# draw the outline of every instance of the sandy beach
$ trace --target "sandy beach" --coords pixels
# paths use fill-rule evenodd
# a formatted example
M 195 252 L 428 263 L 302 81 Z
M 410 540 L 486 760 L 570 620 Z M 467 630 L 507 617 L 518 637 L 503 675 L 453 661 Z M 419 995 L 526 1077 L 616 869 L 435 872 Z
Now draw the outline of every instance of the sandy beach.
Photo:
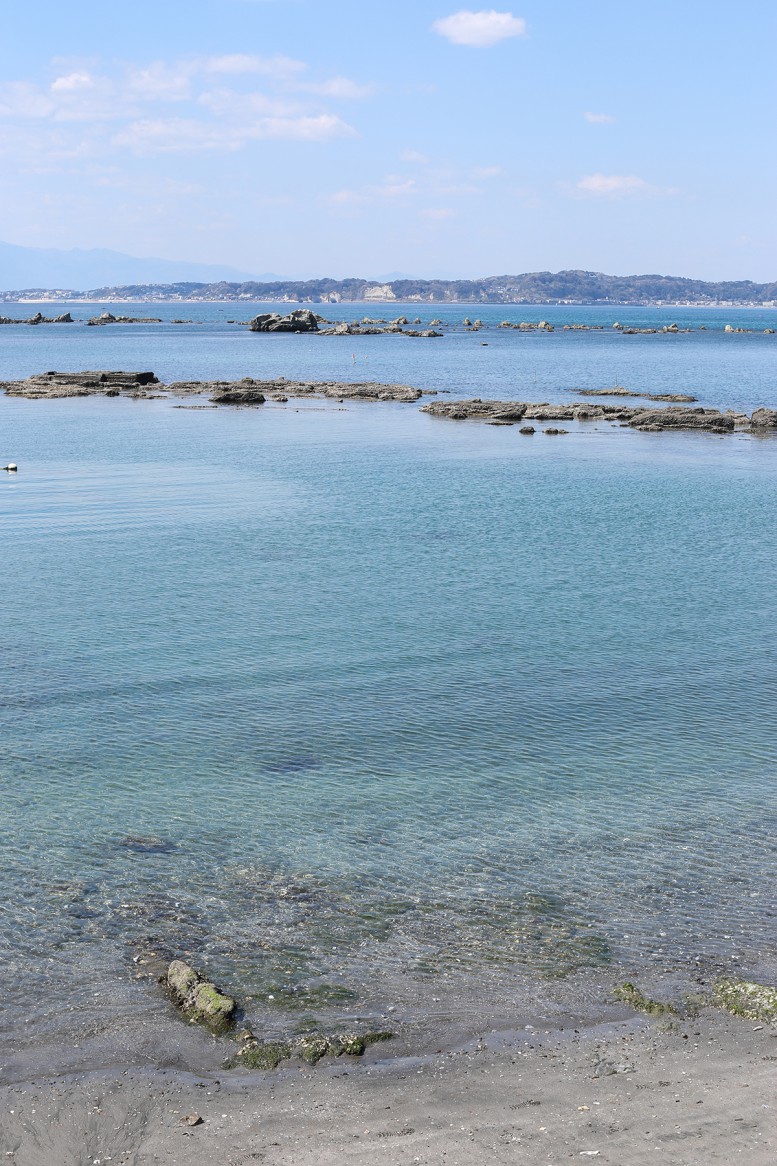
M 773 1162 L 777 1143 L 774 1096 L 777 1029 L 706 1010 L 697 1018 L 671 1027 L 639 1018 L 580 1031 L 525 1031 L 510 1038 L 486 1036 L 459 1049 L 424 1058 L 384 1058 L 374 1049 L 361 1061 L 324 1063 L 268 1073 L 209 1072 L 202 1076 L 170 1070 L 125 1069 L 4 1086 L 0 1103 L 0 1152 L 17 1166 L 70 1166 L 112 1162 L 130 1166 L 241 1166 L 245 1163 L 320 1164 L 370 1161 L 403 1164 L 555 1163 L 592 1160 L 613 1166 L 702 1166 L 739 1161 L 755 1166 Z

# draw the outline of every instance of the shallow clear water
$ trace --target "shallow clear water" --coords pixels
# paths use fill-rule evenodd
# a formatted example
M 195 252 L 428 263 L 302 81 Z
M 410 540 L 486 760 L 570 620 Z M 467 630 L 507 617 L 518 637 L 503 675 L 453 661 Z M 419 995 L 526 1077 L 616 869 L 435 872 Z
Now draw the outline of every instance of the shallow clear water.
M 520 983 L 590 967 L 777 966 L 773 895 L 777 864 L 775 785 L 777 439 L 647 433 L 584 424 L 558 440 L 520 438 L 515 428 L 446 424 L 407 405 L 312 402 L 234 411 L 180 409 L 170 402 L 88 399 L 36 402 L 0 398 L 0 459 L 13 457 L 22 471 L 0 478 L 3 533 L 2 886 L 0 949 L 6 969 L 1 1041 L 18 1042 L 21 1018 L 35 1024 L 35 1040 L 66 1039 L 82 1009 L 113 1014 L 161 996 L 145 981 L 124 998 L 138 951 L 188 954 L 244 999 L 249 1017 L 270 1032 L 351 1012 L 419 1021 L 431 1010 L 500 1012 Z M 91 330 L 80 339 L 102 347 L 98 362 L 72 339 L 30 329 L 19 339 L 0 334 L 1 375 L 17 375 L 37 343 L 47 353 L 34 369 L 95 365 L 243 376 L 234 349 L 265 352 L 264 338 L 239 334 L 225 347 L 219 331 L 197 340 Z M 391 379 L 433 380 L 435 358 L 454 368 L 456 389 L 477 381 L 478 348 L 379 336 Z M 751 404 L 772 380 L 768 335 L 736 389 Z M 307 345 L 335 345 L 336 339 L 283 338 L 284 374 L 304 376 Z M 612 338 L 567 333 L 555 351 L 576 366 L 581 335 L 595 352 Z M 698 349 L 756 338 L 704 336 Z M 654 388 L 652 355 L 639 373 Z

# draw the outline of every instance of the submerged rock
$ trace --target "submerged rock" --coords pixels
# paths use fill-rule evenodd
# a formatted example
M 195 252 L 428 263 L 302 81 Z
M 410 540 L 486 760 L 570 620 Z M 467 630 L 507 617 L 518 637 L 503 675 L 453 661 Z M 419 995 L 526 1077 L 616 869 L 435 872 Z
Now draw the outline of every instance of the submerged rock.
M 216 1032 L 224 1032 L 234 1024 L 237 1007 L 234 999 L 220 992 L 214 983 L 208 980 L 187 963 L 180 960 L 174 960 L 168 967 L 166 978 L 167 986 L 174 1002 L 190 1020 L 203 1024 Z
M 677 1010 L 673 1005 L 656 1001 L 646 996 L 632 983 L 628 981 L 616 986 L 613 990 L 613 994 L 616 999 L 628 1005 L 637 1011 L 652 1016 L 678 1015 Z

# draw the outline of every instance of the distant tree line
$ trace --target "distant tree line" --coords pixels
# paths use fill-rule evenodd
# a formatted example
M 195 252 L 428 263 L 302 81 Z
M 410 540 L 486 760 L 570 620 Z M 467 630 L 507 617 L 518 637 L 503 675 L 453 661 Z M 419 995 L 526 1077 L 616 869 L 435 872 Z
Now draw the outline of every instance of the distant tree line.
M 130 299 L 220 301 L 245 300 L 325 303 L 396 300 L 401 302 L 454 303 L 522 303 L 639 304 L 696 302 L 768 303 L 777 301 L 777 282 L 728 281 L 712 282 L 662 275 L 611 276 L 594 272 L 572 270 L 555 273 L 543 272 L 489 277 L 477 280 L 440 280 L 400 279 L 385 283 L 355 278 L 293 281 L 142 284 L 98 288 L 85 292 L 40 288 L 4 293 L 0 298 L 8 301 L 18 297 L 31 298 L 35 296 L 95 300 Z

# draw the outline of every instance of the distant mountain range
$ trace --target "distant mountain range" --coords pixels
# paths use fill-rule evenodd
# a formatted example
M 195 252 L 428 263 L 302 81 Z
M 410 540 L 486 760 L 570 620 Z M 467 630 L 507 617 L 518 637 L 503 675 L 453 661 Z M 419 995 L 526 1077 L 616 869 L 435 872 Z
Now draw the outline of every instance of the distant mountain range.
M 72 280 L 16 281 L 17 290 L 0 292 L 0 301 L 43 299 L 61 301 L 265 301 L 295 303 L 377 302 L 500 304 L 544 304 L 681 305 L 686 304 L 777 305 L 777 282 L 726 281 L 712 282 L 662 275 L 611 276 L 600 273 L 573 270 L 497 276 L 476 280 L 429 280 L 402 278 L 384 282 L 354 278 L 341 280 L 328 279 L 290 280 L 266 276 L 251 280 L 217 279 L 197 280 L 190 276 L 164 282 L 154 279 L 103 282 L 91 281 L 89 290 Z M 110 252 L 40 252 L 39 255 L 80 256 L 113 256 L 115 261 L 141 265 L 166 265 L 170 268 L 198 267 L 161 260 L 140 260 Z M 0 245 L 0 285 L 14 287 L 3 266 L 7 245 Z
M 92 288 L 132 284 L 172 284 L 184 281 L 211 283 L 221 280 L 242 282 L 249 279 L 269 281 L 282 278 L 274 273 L 245 272 L 228 266 L 174 261 L 155 258 L 140 258 L 106 249 L 85 249 L 63 250 L 26 247 L 0 242 L 0 289 L 61 289 L 84 292 Z

